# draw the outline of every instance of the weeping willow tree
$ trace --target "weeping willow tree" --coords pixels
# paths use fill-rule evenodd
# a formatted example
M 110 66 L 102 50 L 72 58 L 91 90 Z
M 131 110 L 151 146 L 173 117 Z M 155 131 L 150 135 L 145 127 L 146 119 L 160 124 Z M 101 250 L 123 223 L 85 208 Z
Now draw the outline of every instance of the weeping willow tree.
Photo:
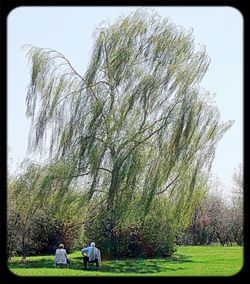
M 217 144 L 232 124 L 231 120 L 225 123 L 221 122 L 219 112 L 212 100 L 211 94 L 199 85 L 208 68 L 210 60 L 204 47 L 196 48 L 192 32 L 170 23 L 168 19 L 162 19 L 156 12 L 140 9 L 128 16 L 119 17 L 114 24 L 103 23 L 95 32 L 91 58 L 85 74 L 80 74 L 63 54 L 53 49 L 28 46 L 27 56 L 31 65 L 31 79 L 27 94 L 27 115 L 31 120 L 31 134 L 29 138 L 30 150 L 43 150 L 45 145 L 49 145 L 51 162 L 64 161 L 68 166 L 69 173 L 68 180 L 81 179 L 88 200 L 98 197 L 102 200 L 108 215 L 107 224 L 107 235 L 111 240 L 113 230 L 117 222 L 125 213 L 134 196 L 140 196 L 137 206 L 142 206 L 147 213 L 153 200 L 162 196 L 167 196 L 177 204 L 176 214 L 180 216 L 189 207 L 196 192 L 197 186 L 210 170 Z

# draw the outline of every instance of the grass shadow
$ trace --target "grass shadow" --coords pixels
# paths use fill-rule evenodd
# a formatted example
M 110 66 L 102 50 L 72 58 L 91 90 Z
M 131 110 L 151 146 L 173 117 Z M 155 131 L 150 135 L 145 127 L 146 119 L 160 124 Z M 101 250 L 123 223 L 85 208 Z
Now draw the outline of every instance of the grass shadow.
M 179 267 L 170 267 L 169 264 L 181 264 L 189 262 L 195 262 L 189 258 L 191 257 L 188 257 L 183 255 L 179 255 L 177 256 L 167 258 L 151 259 L 145 259 L 123 260 L 112 260 L 107 263 L 106 262 L 104 268 L 103 266 L 103 271 L 111 273 L 131 273 L 146 274 L 151 273 L 151 274 L 155 273 L 159 273 L 168 271 L 172 271 L 181 270 L 185 268 Z
M 183 270 L 183 268 L 177 265 L 191 262 L 195 262 L 190 257 L 183 255 L 177 255 L 170 257 L 166 258 L 152 259 L 137 259 L 115 260 L 103 261 L 102 264 L 101 272 L 114 273 L 114 274 L 118 273 L 131 274 L 129 273 L 146 274 L 151 273 L 151 274 L 164 272 L 168 271 L 172 271 Z M 18 260 L 14 260 L 9 263 L 9 268 L 54 268 L 54 257 L 45 257 L 37 259 L 29 259 L 29 257 L 26 261 Z M 71 258 L 69 254 L 70 263 L 68 268 L 75 270 L 82 270 L 83 266 L 82 257 L 72 257 Z M 88 263 L 88 271 L 96 271 L 96 267 L 94 263 Z M 66 269 L 64 268 L 55 268 L 58 269 Z M 170 264 L 175 264 L 173 266 Z

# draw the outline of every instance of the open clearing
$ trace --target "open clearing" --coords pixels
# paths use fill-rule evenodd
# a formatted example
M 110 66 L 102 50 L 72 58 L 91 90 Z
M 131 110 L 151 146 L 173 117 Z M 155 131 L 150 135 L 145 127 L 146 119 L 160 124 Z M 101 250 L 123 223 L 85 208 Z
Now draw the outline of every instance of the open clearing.
M 26 261 L 21 261 L 21 257 L 13 257 L 10 261 L 8 266 L 11 272 L 17 275 L 24 276 L 110 276 L 196 276 L 231 276 L 239 272 L 243 265 L 243 247 L 237 246 L 228 247 L 214 246 L 179 246 L 171 258 L 151 259 L 116 260 L 102 261 L 102 267 L 100 271 L 95 271 L 95 265 L 89 263 L 89 269 L 86 271 L 82 270 L 82 260 L 80 251 L 69 254 L 70 264 L 68 269 L 59 268 L 55 269 L 53 265 L 54 256 L 37 256 L 27 257 Z

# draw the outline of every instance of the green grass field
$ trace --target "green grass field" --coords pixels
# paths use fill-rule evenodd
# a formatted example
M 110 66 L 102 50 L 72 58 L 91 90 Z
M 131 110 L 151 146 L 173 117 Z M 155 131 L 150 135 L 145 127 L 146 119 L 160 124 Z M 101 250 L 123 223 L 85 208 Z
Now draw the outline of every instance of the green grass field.
M 80 251 L 69 254 L 70 264 L 68 269 L 64 268 L 53 268 L 53 262 L 54 256 L 45 256 L 29 257 L 23 262 L 20 257 L 13 257 L 9 263 L 9 268 L 12 273 L 22 276 L 110 276 L 184 276 L 231 276 L 240 271 L 243 265 L 243 248 L 238 246 L 229 247 L 213 246 L 180 246 L 171 258 L 151 259 L 121 260 L 103 261 L 101 270 L 96 272 L 94 264 L 90 264 L 87 271 L 82 270 L 82 260 Z

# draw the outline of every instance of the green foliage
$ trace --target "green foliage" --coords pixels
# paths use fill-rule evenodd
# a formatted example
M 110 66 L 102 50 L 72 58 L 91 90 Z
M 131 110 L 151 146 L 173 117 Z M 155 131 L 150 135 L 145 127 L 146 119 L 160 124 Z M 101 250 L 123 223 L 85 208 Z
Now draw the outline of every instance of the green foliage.
M 69 186 L 67 175 L 70 169 L 61 163 L 52 165 L 41 166 L 32 164 L 27 165 L 23 164 L 23 173 L 15 177 L 10 177 L 8 187 L 8 253 L 10 257 L 16 253 L 24 256 L 44 252 L 53 252 L 57 248 L 59 243 L 66 243 L 68 249 L 75 247 L 74 243 L 81 233 L 83 229 L 84 208 L 83 207 L 83 198 Z
M 173 237 L 179 226 L 188 226 L 194 207 L 201 197 L 212 162 L 217 144 L 224 134 L 232 125 L 232 121 L 224 123 L 220 121 L 218 108 L 211 102 L 211 94 L 201 89 L 199 85 L 209 66 L 209 59 L 204 48 L 196 49 L 193 34 L 146 9 L 138 9 L 135 13 L 119 18 L 112 26 L 107 23 L 100 25 L 96 32 L 90 62 L 84 75 L 79 74 L 64 55 L 52 49 L 30 47 L 27 54 L 31 64 L 31 80 L 27 95 L 27 114 L 31 119 L 30 149 L 41 149 L 48 143 L 50 147 L 49 166 L 38 187 L 40 196 L 39 202 L 48 201 L 53 211 L 52 215 L 61 220 L 63 215 L 78 216 L 77 208 L 67 198 L 70 186 L 78 182 L 82 187 L 82 200 L 89 211 L 85 220 L 87 240 L 96 238 L 107 251 L 107 255 L 115 256 L 119 246 L 116 242 L 115 230 L 120 227 L 132 206 L 136 207 L 152 230 L 147 230 L 138 214 L 134 214 L 129 225 L 133 226 L 139 222 L 139 227 L 147 236 L 148 245 L 155 239 L 153 254 L 171 254 L 173 250 Z M 162 246 L 156 232 L 157 226 L 166 233 Z M 164 213 L 158 219 L 153 211 L 159 206 Z M 127 226 L 120 235 L 131 234 Z

